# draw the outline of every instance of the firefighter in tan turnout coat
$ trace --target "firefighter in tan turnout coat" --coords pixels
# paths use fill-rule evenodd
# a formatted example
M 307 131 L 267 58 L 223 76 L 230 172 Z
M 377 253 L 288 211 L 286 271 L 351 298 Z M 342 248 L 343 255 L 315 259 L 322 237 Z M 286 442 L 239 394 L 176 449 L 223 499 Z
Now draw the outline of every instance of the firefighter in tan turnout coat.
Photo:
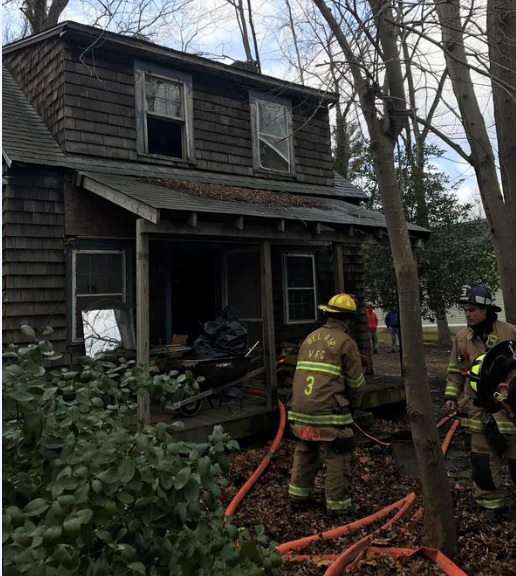
M 351 492 L 351 453 L 354 447 L 351 409 L 358 407 L 361 403 L 365 383 L 358 346 L 348 333 L 353 318 L 356 314 L 356 304 L 352 296 L 342 293 L 332 297 L 327 305 L 318 305 L 328 319 L 324 325 L 307 336 L 300 348 L 293 383 L 293 394 L 289 417 L 293 433 L 297 437 L 290 483 L 288 490 L 291 507 L 298 510 L 306 507 L 312 496 L 313 484 L 322 459 L 326 467 L 325 492 L 326 508 L 330 513 L 345 514 L 353 511 Z
M 454 338 L 449 365 L 447 371 L 447 379 L 445 392 L 446 406 L 450 411 L 457 411 L 462 425 L 469 434 L 471 445 L 470 457 L 475 500 L 487 518 L 497 518 L 497 513 L 505 507 L 500 469 L 501 463 L 497 448 L 493 447 L 486 434 L 484 419 L 484 408 L 480 406 L 471 385 L 471 369 L 476 358 L 490 350 L 502 341 L 516 339 L 516 326 L 497 320 L 497 313 L 502 310 L 493 304 L 491 293 L 484 285 L 464 285 L 460 296 L 456 303 L 463 306 L 467 323 L 467 327 L 459 331 Z

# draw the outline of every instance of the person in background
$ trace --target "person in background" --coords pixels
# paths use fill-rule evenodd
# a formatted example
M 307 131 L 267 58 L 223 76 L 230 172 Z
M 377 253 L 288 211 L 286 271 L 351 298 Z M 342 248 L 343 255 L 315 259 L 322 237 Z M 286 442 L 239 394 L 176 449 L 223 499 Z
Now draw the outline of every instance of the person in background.
M 452 412 L 457 411 L 463 428 L 468 435 L 467 440 L 470 457 L 475 500 L 487 518 L 495 519 L 506 504 L 495 488 L 489 471 L 494 452 L 487 439 L 482 423 L 484 409 L 474 403 L 475 397 L 470 383 L 472 366 L 476 358 L 487 352 L 500 342 L 516 339 L 516 326 L 499 320 L 497 314 L 501 309 L 493 303 L 491 292 L 483 285 L 468 284 L 462 287 L 462 292 L 456 304 L 462 305 L 466 318 L 467 326 L 455 335 L 447 371 L 447 378 L 445 392 L 445 407 Z
M 368 303 L 366 306 L 366 310 L 368 330 L 370 334 L 371 347 L 373 354 L 378 354 L 378 341 L 377 332 L 378 322 L 378 318 L 375 312 L 374 312 L 372 304 Z
M 398 313 L 396 309 L 392 310 L 388 310 L 385 319 L 385 323 L 388 328 L 391 335 L 391 347 L 388 353 L 392 353 L 396 352 L 396 348 L 397 338 L 399 340 L 399 317 Z
M 357 311 L 356 302 L 350 294 L 342 293 L 332 297 L 327 304 L 317 306 L 323 311 L 326 321 L 324 325 L 308 335 L 301 345 L 293 381 L 292 399 L 288 414 L 292 432 L 297 439 L 288 491 L 290 506 L 294 511 L 305 509 L 311 501 L 314 481 L 322 460 L 326 468 L 325 489 L 326 510 L 333 515 L 344 515 L 352 513 L 354 509 L 351 492 L 352 467 L 351 458 L 354 442 L 352 410 L 361 404 L 365 383 L 360 354 L 356 343 L 349 334 L 350 328 Z

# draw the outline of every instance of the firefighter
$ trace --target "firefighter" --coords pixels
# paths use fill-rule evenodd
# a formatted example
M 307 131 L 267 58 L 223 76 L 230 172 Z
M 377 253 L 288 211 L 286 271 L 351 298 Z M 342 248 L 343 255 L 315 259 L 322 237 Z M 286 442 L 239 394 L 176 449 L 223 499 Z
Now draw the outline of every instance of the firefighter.
M 357 311 L 356 302 L 350 294 L 342 293 L 332 297 L 326 305 L 319 305 L 326 319 L 325 324 L 307 336 L 300 348 L 293 383 L 293 394 L 288 416 L 296 441 L 291 478 L 288 490 L 290 504 L 293 509 L 304 509 L 311 500 L 314 481 L 322 460 L 326 468 L 325 489 L 326 510 L 332 514 L 351 514 L 354 509 L 351 496 L 351 454 L 354 447 L 353 421 L 351 410 L 360 406 L 365 383 L 358 346 L 348 333 Z
M 505 498 L 502 475 L 502 460 L 506 460 L 512 482 L 516 483 L 516 340 L 507 340 L 496 345 L 490 351 L 479 356 L 475 359 L 469 372 L 472 391 L 473 404 L 482 409 L 481 425 L 486 442 L 481 451 L 479 445 L 472 449 L 472 475 L 475 485 L 475 498 L 488 509 L 488 518 L 497 519 L 505 508 Z M 486 506 L 486 501 L 490 507 Z
M 464 429 L 467 434 L 467 441 L 473 474 L 475 500 L 487 516 L 493 517 L 498 509 L 504 508 L 501 498 L 488 496 L 491 491 L 482 489 L 483 484 L 478 482 L 478 471 L 485 465 L 485 455 L 490 449 L 481 425 L 483 409 L 473 403 L 472 390 L 470 383 L 470 369 L 474 360 L 503 340 L 516 339 L 516 326 L 498 320 L 497 312 L 502 310 L 494 304 L 490 291 L 484 285 L 464 285 L 457 304 L 462 305 L 468 325 L 454 336 L 450 360 L 447 370 L 447 377 L 445 393 L 445 405 L 449 411 L 457 411 Z

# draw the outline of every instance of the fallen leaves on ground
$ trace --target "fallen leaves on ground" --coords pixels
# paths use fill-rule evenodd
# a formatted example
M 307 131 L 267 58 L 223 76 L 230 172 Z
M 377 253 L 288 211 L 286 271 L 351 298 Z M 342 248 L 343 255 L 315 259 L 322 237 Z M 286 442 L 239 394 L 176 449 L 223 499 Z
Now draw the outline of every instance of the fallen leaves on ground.
M 236 509 L 234 519 L 236 525 L 251 528 L 260 524 L 264 526 L 267 535 L 274 543 L 279 544 L 321 533 L 337 527 L 344 523 L 328 517 L 324 510 L 324 477 L 321 471 L 316 477 L 313 504 L 307 511 L 295 512 L 289 511 L 287 490 L 294 445 L 292 440 L 284 438 L 267 469 Z M 506 518 L 498 522 L 489 522 L 482 517 L 472 498 L 470 479 L 464 473 L 455 475 L 454 467 L 450 466 L 450 486 L 455 504 L 456 525 L 459 541 L 459 555 L 452 560 L 469 576 L 514 576 L 516 571 L 515 506 L 511 507 L 512 519 Z M 414 492 L 418 497 L 416 507 L 421 506 L 419 479 L 400 476 L 398 466 L 391 449 L 364 439 L 353 453 L 354 478 L 353 485 L 353 497 L 356 507 L 355 519 L 370 515 Z M 383 555 L 375 555 L 358 563 L 350 573 L 354 575 L 441 576 L 445 573 L 432 560 L 420 555 L 396 558 Z M 272 441 L 268 438 L 242 445 L 242 450 L 232 456 L 229 479 L 231 483 L 225 491 L 223 504 L 227 505 L 265 457 Z M 374 545 L 381 546 L 417 548 L 421 546 L 422 522 L 420 518 L 408 524 L 399 523 L 393 528 L 374 537 Z M 338 555 L 379 526 L 381 522 L 334 539 L 319 539 L 301 552 L 307 555 Z M 395 432 L 409 429 L 404 410 L 399 408 L 390 414 L 375 418 L 372 427 L 366 431 L 376 437 L 386 437 Z M 287 561 L 280 569 L 281 576 L 324 576 L 331 560 L 315 559 L 301 562 Z M 430 379 L 437 419 L 442 406 L 443 375 Z M 455 434 L 450 447 L 456 454 L 464 456 L 462 433 L 459 429 Z M 514 499 L 514 487 L 506 475 L 505 484 Z M 442 425 L 441 432 L 444 437 L 449 425 Z

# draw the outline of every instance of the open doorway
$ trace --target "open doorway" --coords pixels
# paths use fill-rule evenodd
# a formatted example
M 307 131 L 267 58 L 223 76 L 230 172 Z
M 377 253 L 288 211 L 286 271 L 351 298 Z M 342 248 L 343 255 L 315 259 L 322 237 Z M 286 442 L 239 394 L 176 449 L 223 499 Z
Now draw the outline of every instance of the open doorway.
M 150 254 L 150 330 L 151 345 L 170 344 L 173 334 L 183 334 L 188 335 L 187 345 L 191 345 L 197 336 L 203 332 L 202 323 L 215 318 L 220 311 L 220 259 L 218 255 L 220 248 L 204 243 L 168 241 L 157 240 L 151 243 Z

